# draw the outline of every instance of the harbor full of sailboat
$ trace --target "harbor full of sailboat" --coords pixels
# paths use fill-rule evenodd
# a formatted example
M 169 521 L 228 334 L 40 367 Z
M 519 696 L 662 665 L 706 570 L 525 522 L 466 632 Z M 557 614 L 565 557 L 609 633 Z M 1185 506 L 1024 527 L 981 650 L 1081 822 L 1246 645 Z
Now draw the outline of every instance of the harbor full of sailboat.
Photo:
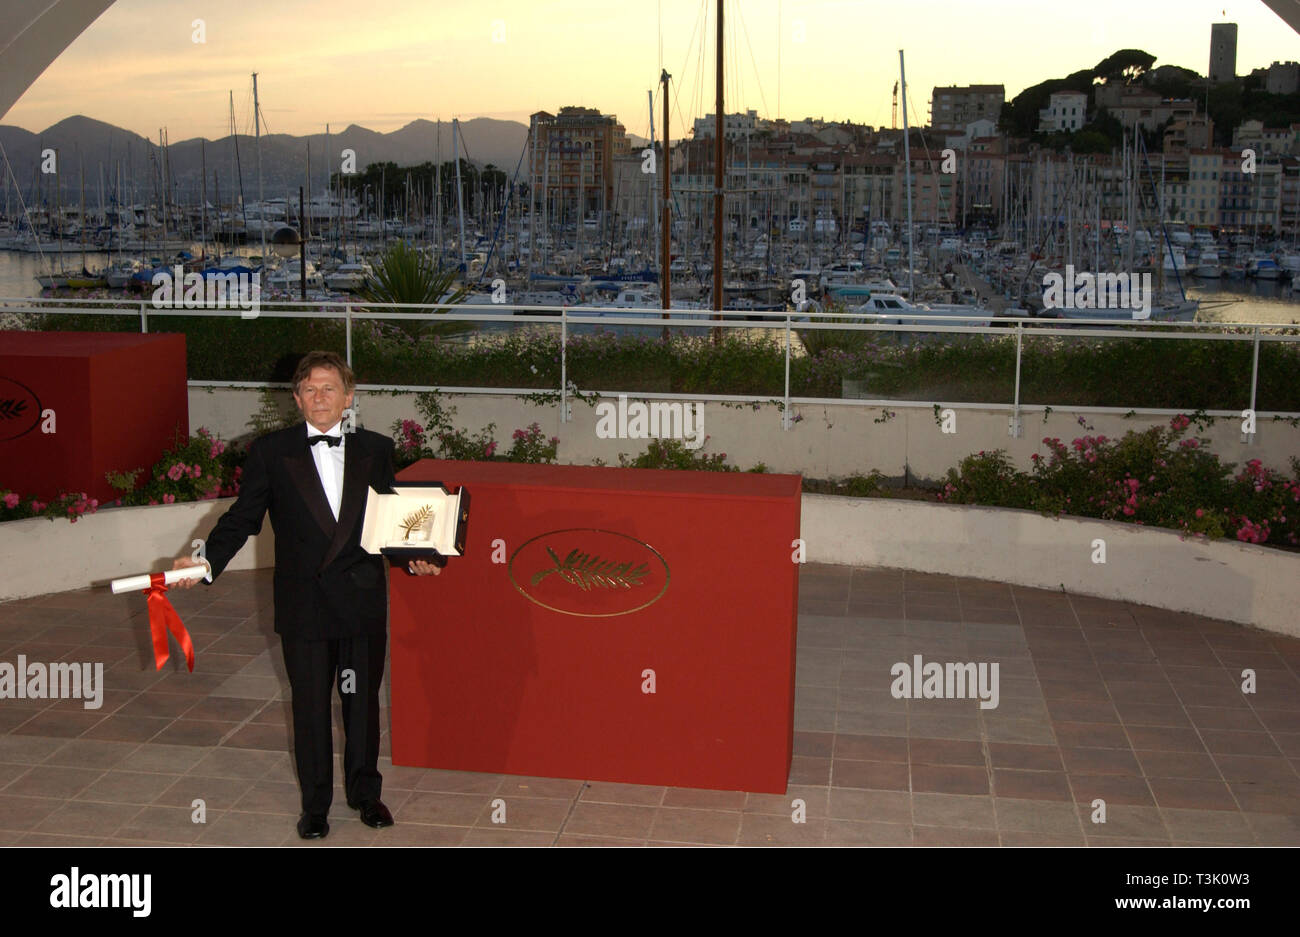
M 1193 320 L 1200 306 L 1187 287 L 1231 280 L 1277 281 L 1300 301 L 1300 123 L 1282 132 L 1248 120 L 1234 130 L 1232 147 L 1214 146 L 1213 128 L 1192 100 L 1163 99 L 1140 83 L 1105 81 L 1090 96 L 1072 90 L 1052 94 L 1032 140 L 999 129 L 1003 85 L 934 88 L 929 126 L 911 128 L 903 53 L 893 105 L 902 104 L 902 128 L 760 118 L 754 110 L 724 115 L 719 85 L 716 112 L 698 120 L 686 141 L 655 140 L 655 96 L 650 93 L 650 139 L 633 140 L 616 117 L 583 106 L 533 113 L 514 174 L 469 163 L 460 121 L 440 124 L 434 161 L 361 183 L 365 154 L 324 150 L 293 192 L 267 198 L 262 180 L 260 105 L 253 75 L 258 194 L 246 193 L 243 172 L 223 182 L 216 171 L 182 185 L 171 175 L 161 134 L 152 198 L 117 165 L 93 167 L 89 202 L 84 162 L 24 189 L 6 170 L 0 250 L 40 254 L 39 286 L 46 296 L 150 296 L 162 275 L 255 278 L 265 300 L 346 301 L 374 280 L 377 261 L 391 243 L 402 240 L 436 267 L 453 270 L 470 306 L 565 307 L 573 314 L 661 308 L 681 317 L 832 312 L 905 324 L 948 315 L 977 326 L 1004 317 Z M 1078 132 L 1092 100 L 1124 125 L 1120 145 L 1107 154 L 1044 146 L 1041 134 Z M 304 245 L 276 256 L 286 230 Z M 1163 146 L 1151 147 L 1152 130 L 1164 126 Z M 204 149 L 237 144 L 235 134 Z M 665 101 L 671 76 L 659 77 Z

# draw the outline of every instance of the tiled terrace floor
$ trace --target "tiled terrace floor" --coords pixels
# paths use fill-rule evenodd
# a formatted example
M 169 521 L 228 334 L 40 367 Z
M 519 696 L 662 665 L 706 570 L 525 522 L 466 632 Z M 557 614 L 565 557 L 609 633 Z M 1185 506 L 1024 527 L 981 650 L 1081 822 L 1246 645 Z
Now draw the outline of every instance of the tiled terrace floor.
M 383 751 L 384 796 L 398 825 L 378 832 L 362 825 L 337 788 L 329 838 L 305 845 L 706 844 L 1059 845 L 1300 844 L 1300 641 L 1191 615 L 988 582 L 886 570 L 808 565 L 801 573 L 795 759 L 786 797 L 392 767 Z M 294 831 L 299 799 L 289 751 L 287 684 L 271 620 L 269 571 L 225 574 L 213 587 L 170 593 L 196 642 L 199 671 L 186 674 L 176 652 L 163 673 L 153 671 L 142 596 L 113 597 L 106 589 L 56 594 L 0 605 L 0 661 L 104 661 L 106 690 L 102 709 L 86 711 L 80 701 L 0 700 L 0 844 L 303 844 Z M 890 695 L 890 666 L 918 654 L 928 661 L 999 662 L 1000 705 L 984 711 L 975 700 L 905 700 Z M 490 801 L 505 798 L 509 823 L 492 824 Z M 1257 674 L 1258 693 L 1241 693 L 1241 670 Z M 792 799 L 806 801 L 807 823 L 791 822 Z M 191 822 L 196 797 L 207 803 L 206 824 Z M 1092 822 L 1095 799 L 1106 801 L 1106 823 Z

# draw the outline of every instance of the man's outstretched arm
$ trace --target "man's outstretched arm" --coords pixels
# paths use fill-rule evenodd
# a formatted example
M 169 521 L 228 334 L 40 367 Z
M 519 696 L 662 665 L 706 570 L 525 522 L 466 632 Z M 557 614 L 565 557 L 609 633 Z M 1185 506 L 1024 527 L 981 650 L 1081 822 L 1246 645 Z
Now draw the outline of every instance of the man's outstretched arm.
M 204 542 L 204 555 L 210 570 L 206 580 L 210 582 L 220 574 L 249 537 L 259 533 L 270 501 L 270 481 L 266 466 L 264 447 L 259 439 L 250 446 L 244 467 L 239 494 L 235 503 L 222 516 Z M 188 555 L 175 559 L 173 569 L 204 565 L 203 561 L 197 561 Z M 176 584 L 178 588 L 191 588 L 198 580 L 185 580 Z

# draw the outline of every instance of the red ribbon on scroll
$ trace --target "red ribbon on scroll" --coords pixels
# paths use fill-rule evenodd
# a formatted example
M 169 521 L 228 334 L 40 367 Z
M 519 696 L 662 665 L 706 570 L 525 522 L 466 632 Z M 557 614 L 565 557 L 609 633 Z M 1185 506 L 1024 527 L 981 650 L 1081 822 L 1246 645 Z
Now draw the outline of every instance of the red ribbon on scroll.
M 163 573 L 150 574 L 150 588 L 146 592 L 152 640 L 157 670 L 160 670 L 169 658 L 167 631 L 171 632 L 184 652 L 189 672 L 194 670 L 194 649 L 191 639 L 178 614 L 165 595 L 167 591 Z

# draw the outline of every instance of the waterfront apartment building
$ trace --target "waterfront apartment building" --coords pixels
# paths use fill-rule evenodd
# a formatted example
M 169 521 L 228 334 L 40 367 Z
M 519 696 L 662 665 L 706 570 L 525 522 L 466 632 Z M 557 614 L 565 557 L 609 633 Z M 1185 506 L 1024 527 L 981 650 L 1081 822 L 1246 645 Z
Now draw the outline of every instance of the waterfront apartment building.
M 1300 157 L 1285 157 L 1280 160 L 1280 176 L 1279 181 L 1280 203 L 1278 233 L 1283 236 L 1289 236 L 1293 244 L 1300 235 Z
M 1233 81 L 1235 76 L 1238 25 L 1234 23 L 1216 23 L 1211 26 L 1210 58 L 1209 63 L 1209 78 L 1211 82 L 1220 83 Z
M 907 217 L 905 173 L 901 152 L 853 152 L 849 147 L 809 147 L 774 144 L 770 146 L 728 146 L 724 216 L 729 237 L 743 230 L 749 237 L 770 228 L 789 233 L 792 221 L 809 236 L 846 235 L 851 228 L 864 231 L 867 220 L 896 223 Z M 672 207 L 674 221 L 692 236 L 704 236 L 713 230 L 713 141 L 683 141 L 672 149 Z M 957 174 L 942 173 L 940 152 L 912 152 L 913 217 L 916 223 L 953 223 L 960 218 L 961 204 Z M 632 217 L 644 213 L 645 185 L 631 178 L 629 185 L 634 194 L 616 203 Z
M 930 106 L 930 125 L 936 131 L 947 131 L 962 132 L 970 124 L 978 120 L 989 120 L 998 123 L 1005 98 L 1005 85 L 982 84 L 980 85 L 939 87 L 933 88 Z
M 1072 212 L 1079 223 L 1132 221 L 1150 227 L 1160 219 L 1220 229 L 1272 232 L 1288 230 L 1300 214 L 1300 160 L 1271 156 L 1258 159 L 1255 174 L 1244 172 L 1239 151 L 1201 147 L 1150 154 L 1132 180 L 1140 194 L 1127 199 L 1121 154 L 1074 156 L 1047 151 L 1021 152 L 1015 141 L 991 135 L 975 139 L 957 157 L 956 172 L 944 174 L 941 150 L 912 148 L 912 214 L 916 224 L 974 224 L 1015 217 L 1030 225 L 1031 236 L 1045 236 L 1054 218 Z M 882 148 L 865 151 L 853 146 L 821 146 L 811 137 L 750 140 L 748 146 L 726 142 L 725 217 L 728 237 L 752 238 L 769 229 L 789 233 L 792 220 L 811 237 L 865 230 L 867 220 L 898 223 L 907 217 L 907 178 L 901 148 L 888 132 L 877 136 Z M 703 239 L 711 235 L 713 223 L 713 140 L 679 141 L 672 153 L 672 210 L 675 230 Z M 661 208 L 657 181 L 640 172 L 640 159 L 634 154 L 615 161 L 615 230 L 651 231 Z
M 580 224 L 584 217 L 606 211 L 613 199 L 613 162 L 615 157 L 630 154 L 631 145 L 624 128 L 613 115 L 604 115 L 594 108 L 564 106 L 554 115 L 542 110 L 530 116 L 535 133 L 535 145 L 532 149 L 531 179 L 536 191 L 545 193 L 547 204 L 544 210 L 539 202 L 538 211 L 545 211 L 553 224 Z
M 1190 151 L 1189 160 L 1187 222 L 1234 231 L 1276 232 L 1280 230 L 1283 168 L 1281 161 L 1275 158 L 1257 158 L 1254 173 L 1245 172 L 1240 152 L 1233 149 L 1210 148 Z

